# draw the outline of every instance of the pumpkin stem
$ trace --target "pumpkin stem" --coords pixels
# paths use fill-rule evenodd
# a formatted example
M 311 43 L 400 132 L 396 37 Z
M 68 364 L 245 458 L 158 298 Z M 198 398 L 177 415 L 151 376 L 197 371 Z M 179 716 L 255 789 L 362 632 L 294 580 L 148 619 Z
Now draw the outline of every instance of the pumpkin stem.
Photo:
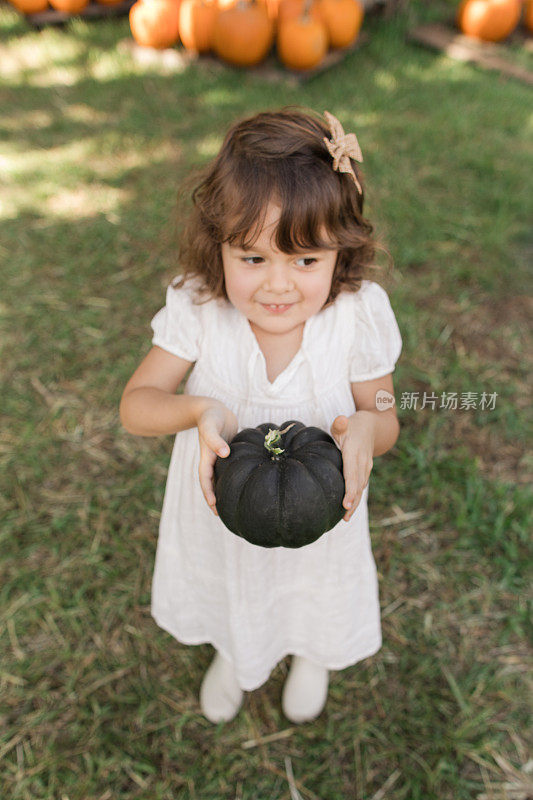
M 268 433 L 265 436 L 264 446 L 273 456 L 278 456 L 285 452 L 284 448 L 277 447 L 281 442 L 281 436 L 287 432 L 296 423 L 292 423 L 284 429 L 280 431 L 279 429 L 269 429 Z

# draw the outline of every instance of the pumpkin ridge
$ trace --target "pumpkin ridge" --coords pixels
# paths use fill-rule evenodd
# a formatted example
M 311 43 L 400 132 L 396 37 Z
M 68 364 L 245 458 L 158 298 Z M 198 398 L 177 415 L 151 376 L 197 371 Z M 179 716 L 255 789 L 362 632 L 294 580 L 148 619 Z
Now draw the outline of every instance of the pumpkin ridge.
M 320 493 L 325 504 L 327 505 L 328 498 L 326 493 L 318 477 L 312 469 L 311 469 L 307 460 L 304 462 L 299 459 L 294 458 L 291 453 L 290 459 L 296 461 L 302 465 L 306 470 L 312 478 L 313 482 L 318 489 Z M 328 524 L 330 519 L 328 514 Z
M 280 463 L 279 475 L 284 478 L 278 482 L 278 507 L 280 510 L 280 516 L 282 516 L 282 512 L 285 507 L 286 490 L 285 489 L 285 473 L 287 469 L 286 459 L 285 459 Z M 285 540 L 285 527 L 283 524 L 283 520 L 278 519 L 278 527 L 276 531 L 277 536 L 283 541 L 285 546 L 289 546 Z
M 287 503 L 292 499 L 288 492 L 289 483 L 284 474 L 291 468 L 291 462 L 297 463 L 305 472 L 312 482 L 314 486 L 318 488 L 324 504 L 327 503 L 327 497 L 322 487 L 318 482 L 316 476 L 308 469 L 308 465 L 299 459 L 288 456 L 282 464 L 279 473 L 281 478 L 279 482 L 280 491 L 279 496 L 279 507 L 281 511 L 285 508 Z M 295 541 L 288 538 L 288 532 L 285 526 L 278 533 L 282 538 L 284 547 L 298 547 L 298 534 Z M 309 539 L 307 543 L 311 543 L 321 536 L 328 528 L 323 526 L 323 529 L 316 533 L 313 539 Z
M 328 433 L 321 429 L 316 427 L 310 426 L 296 431 L 290 441 L 291 449 L 296 450 L 306 446 L 308 443 L 320 441 L 331 443 L 335 441 L 330 437 Z
M 324 456 L 308 452 L 305 464 L 307 470 L 319 486 L 323 496 L 326 506 L 329 510 L 328 519 L 328 531 L 340 521 L 345 512 L 342 506 L 342 501 L 344 494 L 344 479 L 339 482 L 339 468 L 331 459 L 324 460 Z M 324 486 L 324 472 L 329 470 L 329 476 L 331 479 L 330 489 L 333 496 L 334 483 L 338 483 L 339 489 L 339 505 L 335 514 L 331 502 L 332 498 L 326 490 Z M 312 457 L 317 457 L 314 461 Z
M 283 459 L 280 464 L 280 468 L 277 475 L 278 479 L 277 484 L 277 492 L 278 502 L 277 506 L 278 512 L 277 516 L 276 533 L 277 537 L 281 537 L 283 541 L 284 532 L 282 528 L 282 511 L 284 507 L 283 502 L 285 493 L 284 489 L 285 483 L 285 473 L 287 469 L 286 459 Z
M 280 425 L 279 428 L 280 431 L 289 428 L 289 430 L 283 436 L 283 447 L 290 450 L 295 437 L 300 433 L 300 431 L 305 429 L 305 426 L 300 422 L 296 420 L 287 420 Z
M 279 502 L 282 470 L 272 467 L 271 458 L 260 464 L 256 464 L 255 469 L 251 470 L 244 482 L 237 501 L 235 517 L 236 521 L 235 533 L 253 543 L 265 547 L 272 547 L 279 546 L 275 539 L 279 537 L 281 508 Z M 251 539 L 248 523 L 249 508 L 252 504 L 247 496 L 249 491 L 253 495 L 253 483 L 261 472 L 265 472 L 268 476 L 273 475 L 276 482 L 273 493 L 277 499 L 274 505 L 277 518 L 274 525 L 269 520 L 266 528 L 258 523 Z
M 228 468 L 234 469 L 243 459 L 250 458 L 256 462 L 258 453 L 257 455 L 258 448 L 256 444 L 251 442 L 238 442 L 232 441 L 230 449 L 230 455 L 225 458 L 218 458 L 215 463 L 214 472 L 216 482 L 221 479 Z
M 332 439 L 330 442 L 322 440 L 303 445 L 290 453 L 291 457 L 296 457 L 300 450 L 304 450 L 302 454 L 304 457 L 308 454 L 312 454 L 326 459 L 332 464 L 340 470 L 342 470 L 342 455 L 340 450 Z M 334 448 L 330 445 L 334 444 Z
M 255 428 L 244 428 L 236 434 L 230 443 L 230 447 L 234 444 L 241 442 L 252 443 L 258 446 L 262 446 L 264 437 L 260 435 L 262 434 Z M 265 431 L 266 434 L 269 431 Z
M 235 460 L 247 456 L 251 456 L 256 457 L 262 453 L 264 449 L 263 445 L 259 446 L 256 442 L 244 441 L 239 442 L 233 442 L 230 446 L 230 454 Z
M 235 530 L 238 519 L 238 508 L 248 480 L 251 475 L 258 467 L 256 459 L 252 457 L 238 459 L 238 462 L 232 463 L 240 469 L 225 469 L 221 472 L 217 473 L 215 468 L 216 481 L 215 492 L 217 510 L 220 517 L 225 520 L 226 526 L 231 530 Z M 246 460 L 248 460 L 249 469 L 243 481 L 243 472 L 247 470 Z

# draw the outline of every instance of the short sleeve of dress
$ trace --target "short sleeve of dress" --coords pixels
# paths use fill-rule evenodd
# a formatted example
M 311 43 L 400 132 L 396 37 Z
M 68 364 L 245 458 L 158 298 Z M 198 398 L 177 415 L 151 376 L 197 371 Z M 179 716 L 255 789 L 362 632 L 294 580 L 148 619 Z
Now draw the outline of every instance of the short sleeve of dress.
M 361 288 L 354 296 L 355 315 L 354 324 L 354 337 L 350 354 L 349 373 L 350 382 L 360 382 L 374 379 L 387 375 L 393 371 L 402 349 L 402 341 L 400 331 L 386 291 L 378 284 L 372 281 L 363 281 Z
M 158 311 L 151 321 L 151 325 L 153 332 L 152 344 L 158 346 L 179 357 L 194 363 L 199 358 L 199 347 L 201 327 L 199 317 L 199 306 L 193 304 L 191 293 L 186 287 L 176 288 L 168 286 L 166 296 L 166 305 Z

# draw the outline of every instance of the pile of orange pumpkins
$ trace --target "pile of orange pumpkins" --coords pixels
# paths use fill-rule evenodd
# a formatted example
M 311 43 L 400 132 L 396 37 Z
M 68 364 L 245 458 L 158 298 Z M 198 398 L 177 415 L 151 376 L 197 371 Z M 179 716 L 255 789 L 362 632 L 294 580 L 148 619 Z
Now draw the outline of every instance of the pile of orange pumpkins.
M 185 49 L 199 53 L 213 52 L 224 61 L 237 66 L 249 67 L 259 63 L 268 55 L 275 41 L 279 58 L 286 67 L 296 70 L 309 70 L 319 65 L 330 48 L 345 48 L 357 39 L 364 15 L 364 8 L 360 0 L 137 0 L 130 10 L 130 25 L 134 39 L 142 46 L 161 48 L 172 46 L 180 39 Z
M 82 12 L 89 3 L 90 0 L 10 0 L 13 6 L 21 12 L 25 14 L 34 14 L 45 11 L 50 5 L 54 10 L 74 15 Z M 97 0 L 98 4 L 106 6 L 116 5 L 123 0 Z
M 485 41 L 498 42 L 507 38 L 516 29 L 524 10 L 524 24 L 530 33 L 533 33 L 533 0 L 481 0 L 462 0 L 459 4 L 456 15 L 456 25 L 462 33 L 468 36 Z

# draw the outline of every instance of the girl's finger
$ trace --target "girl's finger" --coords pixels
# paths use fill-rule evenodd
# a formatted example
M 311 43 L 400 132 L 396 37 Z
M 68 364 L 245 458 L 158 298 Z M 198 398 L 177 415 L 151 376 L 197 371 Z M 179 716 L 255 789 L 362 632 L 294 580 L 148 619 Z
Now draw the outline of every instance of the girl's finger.
M 213 465 L 204 458 L 201 457 L 199 467 L 199 479 L 202 492 L 207 503 L 213 512 L 218 516 L 215 505 L 216 505 L 216 497 L 213 488 Z
M 208 448 L 222 458 L 229 456 L 229 447 L 227 442 L 222 437 L 216 429 L 214 425 L 212 426 L 205 424 L 202 428 L 198 428 L 198 432 L 200 435 L 200 440 L 204 441 Z
M 361 499 L 363 491 L 368 483 L 370 471 L 367 474 L 367 469 L 360 469 L 352 472 L 345 484 L 345 495 L 343 501 L 343 506 L 350 512 L 349 516 L 354 513 Z
M 346 495 L 362 490 L 368 483 L 373 464 L 373 458 L 354 458 L 344 460 L 344 468 L 343 472 L 345 481 L 346 491 Z
M 358 507 L 362 497 L 362 490 L 353 496 L 353 500 L 350 502 L 350 506 L 347 510 L 345 516 L 344 514 L 343 520 L 348 521 L 356 511 Z
M 356 469 L 353 469 L 346 472 L 349 474 L 345 474 L 345 492 L 343 500 L 343 506 L 348 509 L 352 507 L 360 487 L 360 483 L 359 474 Z
M 349 502 L 353 504 L 356 494 L 362 489 L 362 472 L 356 460 L 353 464 L 346 463 L 344 474 L 345 484 L 345 495 L 343 503 L 345 504 Z
M 347 491 L 343 500 L 343 506 L 348 510 L 355 509 L 356 504 L 356 500 L 361 497 L 362 493 L 362 487 L 356 486 L 355 488 L 347 490 Z

